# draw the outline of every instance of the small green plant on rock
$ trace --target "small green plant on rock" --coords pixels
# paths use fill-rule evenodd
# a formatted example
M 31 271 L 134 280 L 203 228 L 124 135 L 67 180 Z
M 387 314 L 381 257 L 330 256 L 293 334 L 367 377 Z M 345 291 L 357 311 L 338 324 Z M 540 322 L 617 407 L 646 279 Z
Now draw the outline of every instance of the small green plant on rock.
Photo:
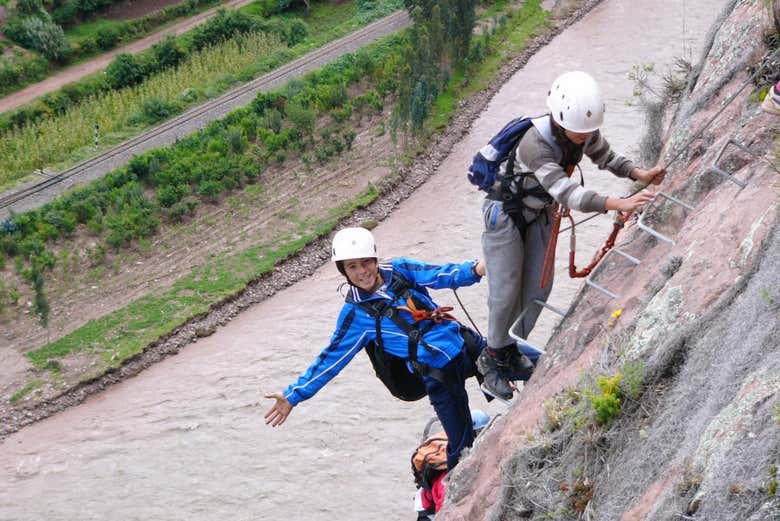
M 618 373 L 610 379 L 603 376 L 599 377 L 597 381 L 599 389 L 599 394 L 589 393 L 588 397 L 595 415 L 596 424 L 603 426 L 609 426 L 612 422 L 621 412 L 622 398 L 622 393 L 620 387 L 622 376 Z
M 772 466 L 769 470 L 769 479 L 767 485 L 767 497 L 774 497 L 777 495 L 778 485 L 778 466 Z
M 621 388 L 624 397 L 629 400 L 637 400 L 641 396 L 644 389 L 644 384 L 646 368 L 644 362 L 640 361 L 628 362 L 624 364 L 621 370 L 622 377 Z

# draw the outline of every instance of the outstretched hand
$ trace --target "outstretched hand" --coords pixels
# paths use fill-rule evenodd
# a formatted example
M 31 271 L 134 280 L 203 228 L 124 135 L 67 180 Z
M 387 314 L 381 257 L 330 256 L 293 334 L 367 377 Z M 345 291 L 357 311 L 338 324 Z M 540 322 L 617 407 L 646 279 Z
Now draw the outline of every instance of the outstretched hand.
M 275 400 L 275 404 L 267 411 L 264 417 L 267 425 L 269 424 L 273 427 L 279 426 L 283 424 L 291 412 L 293 407 L 287 399 L 279 391 L 274 393 L 266 394 L 265 397 Z

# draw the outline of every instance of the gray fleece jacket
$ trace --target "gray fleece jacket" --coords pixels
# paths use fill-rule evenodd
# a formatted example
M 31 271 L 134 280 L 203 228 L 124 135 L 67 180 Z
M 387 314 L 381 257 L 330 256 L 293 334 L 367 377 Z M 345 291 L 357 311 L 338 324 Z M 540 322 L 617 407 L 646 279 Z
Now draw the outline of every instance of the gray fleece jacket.
M 560 164 L 563 153 L 551 136 L 550 117 L 546 115 L 534 120 L 534 126 L 525 133 L 516 150 L 515 172 L 533 172 L 534 175 L 524 176 L 524 189 L 530 189 L 540 185 L 561 205 L 570 209 L 585 212 L 604 212 L 607 197 L 582 187 L 574 176 L 569 178 Z M 613 151 L 599 130 L 593 132 L 583 146 L 583 151 L 599 169 L 609 171 L 619 177 L 627 178 L 635 167 L 633 162 Z M 528 209 L 538 212 L 545 204 L 544 200 L 528 195 L 522 200 Z

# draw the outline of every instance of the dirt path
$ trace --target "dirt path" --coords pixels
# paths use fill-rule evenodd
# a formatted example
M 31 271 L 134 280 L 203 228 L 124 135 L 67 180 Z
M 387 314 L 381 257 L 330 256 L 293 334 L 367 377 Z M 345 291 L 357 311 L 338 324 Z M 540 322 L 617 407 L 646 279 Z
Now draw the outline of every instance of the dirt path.
M 101 70 L 108 66 L 115 56 L 121 53 L 134 54 L 140 52 L 158 42 L 168 35 L 179 35 L 204 22 L 220 8 L 237 8 L 251 3 L 254 0 L 230 0 L 224 4 L 210 9 L 176 24 L 165 28 L 127 45 L 113 50 L 89 61 L 74 65 L 65 69 L 53 76 L 0 99 L 0 112 L 4 112 L 14 109 L 30 102 L 48 93 L 56 90 L 83 77 Z

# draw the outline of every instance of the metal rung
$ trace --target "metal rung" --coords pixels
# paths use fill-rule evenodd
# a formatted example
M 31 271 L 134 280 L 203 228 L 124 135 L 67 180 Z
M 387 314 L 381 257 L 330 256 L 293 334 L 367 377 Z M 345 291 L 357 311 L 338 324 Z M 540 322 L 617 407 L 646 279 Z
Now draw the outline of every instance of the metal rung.
M 533 354 L 528 352 L 526 348 L 534 350 L 543 355 L 546 351 L 540 347 L 536 346 L 515 332 L 515 330 L 522 321 L 530 306 L 525 308 L 511 326 L 508 333 L 513 339 L 519 343 L 519 347 L 525 355 Z M 564 317 L 567 312 L 543 301 L 536 299 L 532 301 L 532 303 L 552 311 L 562 317 Z
M 675 244 L 674 240 L 658 232 L 643 222 L 643 220 L 649 212 L 643 211 L 638 221 L 638 227 L 657 238 L 673 245 Z M 650 207 L 657 200 L 659 196 L 664 198 L 676 204 L 685 208 L 690 211 L 694 211 L 694 207 L 674 197 L 659 191 L 650 203 Z
M 746 188 L 747 184 L 739 180 L 729 173 L 716 166 L 712 166 L 704 173 L 710 172 L 718 174 L 737 185 L 741 188 Z
M 613 252 L 624 257 L 635 265 L 639 265 L 641 261 L 621 250 L 615 247 L 607 252 L 593 271 L 588 276 L 585 281 L 586 284 L 603 293 L 611 298 L 616 299 L 620 298 L 619 294 L 613 292 L 598 284 L 593 281 L 598 271 L 598 267 L 606 263 L 606 260 Z
M 733 139 L 730 139 L 723 144 L 712 165 L 705 173 L 710 172 L 718 174 L 742 188 L 746 187 L 747 183 L 738 179 L 732 174 L 719 167 L 718 164 L 729 145 L 732 144 L 750 155 L 754 157 L 758 157 L 752 150 Z

